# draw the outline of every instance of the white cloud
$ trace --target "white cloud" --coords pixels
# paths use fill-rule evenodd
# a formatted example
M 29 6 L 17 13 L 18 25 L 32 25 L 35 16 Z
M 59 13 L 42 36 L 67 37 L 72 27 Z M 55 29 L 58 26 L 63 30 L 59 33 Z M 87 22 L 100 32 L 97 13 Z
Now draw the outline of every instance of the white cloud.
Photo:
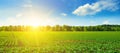
M 107 20 L 106 20 L 102 23 L 105 24 L 109 24 L 111 23 Z
M 65 13 L 61 13 L 62 16 L 67 16 L 67 14 Z
M 73 14 L 80 16 L 93 15 L 97 13 L 102 11 L 103 10 L 114 11 L 119 9 L 118 4 L 116 1 L 110 0 L 101 0 L 95 3 L 89 4 L 88 3 L 82 6 L 79 6 L 75 11 L 74 9 Z

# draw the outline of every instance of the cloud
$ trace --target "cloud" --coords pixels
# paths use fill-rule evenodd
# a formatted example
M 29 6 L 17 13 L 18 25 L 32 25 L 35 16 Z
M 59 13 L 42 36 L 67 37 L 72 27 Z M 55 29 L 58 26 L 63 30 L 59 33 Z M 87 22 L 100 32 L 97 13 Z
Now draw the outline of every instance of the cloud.
M 67 14 L 65 13 L 61 13 L 62 16 L 67 16 Z
M 80 16 L 93 15 L 104 10 L 113 11 L 115 11 L 119 9 L 118 4 L 115 0 L 114 1 L 112 0 L 98 0 L 100 1 L 90 4 L 88 4 L 88 3 L 82 6 L 80 6 L 75 10 L 72 12 L 74 14 Z
M 102 23 L 104 24 L 108 24 L 111 23 L 107 20 L 106 20 Z

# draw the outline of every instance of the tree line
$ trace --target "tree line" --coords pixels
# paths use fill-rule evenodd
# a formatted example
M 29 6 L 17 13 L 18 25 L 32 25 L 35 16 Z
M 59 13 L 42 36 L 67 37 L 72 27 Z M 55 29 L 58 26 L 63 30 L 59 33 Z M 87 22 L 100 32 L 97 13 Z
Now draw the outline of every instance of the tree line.
M 49 26 L 50 25 L 44 26 L 39 26 L 35 28 L 31 26 L 23 26 L 25 25 L 21 26 L 22 25 L 15 26 L 9 25 L 11 26 L 2 26 L 0 27 L 0 31 L 120 31 L 120 25 L 104 25 L 90 26 L 75 26 L 63 25 L 61 26 L 62 25 Z

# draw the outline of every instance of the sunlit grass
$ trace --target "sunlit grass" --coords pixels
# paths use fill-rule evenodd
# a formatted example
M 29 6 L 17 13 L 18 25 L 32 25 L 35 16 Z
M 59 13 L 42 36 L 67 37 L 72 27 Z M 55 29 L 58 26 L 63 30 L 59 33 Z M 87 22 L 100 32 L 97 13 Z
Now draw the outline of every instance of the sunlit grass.
M 98 52 L 102 53 L 103 52 L 119 52 L 119 48 L 120 44 L 119 39 L 120 41 L 119 35 L 120 33 L 118 32 L 44 32 L 46 31 L 42 32 L 30 31 L 28 33 L 28 31 L 26 32 L 0 32 L 0 51 L 5 52 L 9 52 L 22 53 L 26 52 L 25 53 L 29 52 L 27 53 L 46 53 L 44 52 L 49 53 L 53 52 L 64 53 L 64 52 L 68 53 L 72 52 L 72 53 L 76 52 L 80 53 L 78 52 L 84 52 L 89 53 L 91 51 L 96 53 Z

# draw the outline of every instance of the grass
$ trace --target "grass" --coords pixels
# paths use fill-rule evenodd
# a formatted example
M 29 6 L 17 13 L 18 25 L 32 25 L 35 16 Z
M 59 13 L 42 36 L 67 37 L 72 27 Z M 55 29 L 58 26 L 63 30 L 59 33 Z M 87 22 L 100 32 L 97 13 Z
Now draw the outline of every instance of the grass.
M 0 32 L 0 53 L 119 53 L 120 47 L 120 32 Z

